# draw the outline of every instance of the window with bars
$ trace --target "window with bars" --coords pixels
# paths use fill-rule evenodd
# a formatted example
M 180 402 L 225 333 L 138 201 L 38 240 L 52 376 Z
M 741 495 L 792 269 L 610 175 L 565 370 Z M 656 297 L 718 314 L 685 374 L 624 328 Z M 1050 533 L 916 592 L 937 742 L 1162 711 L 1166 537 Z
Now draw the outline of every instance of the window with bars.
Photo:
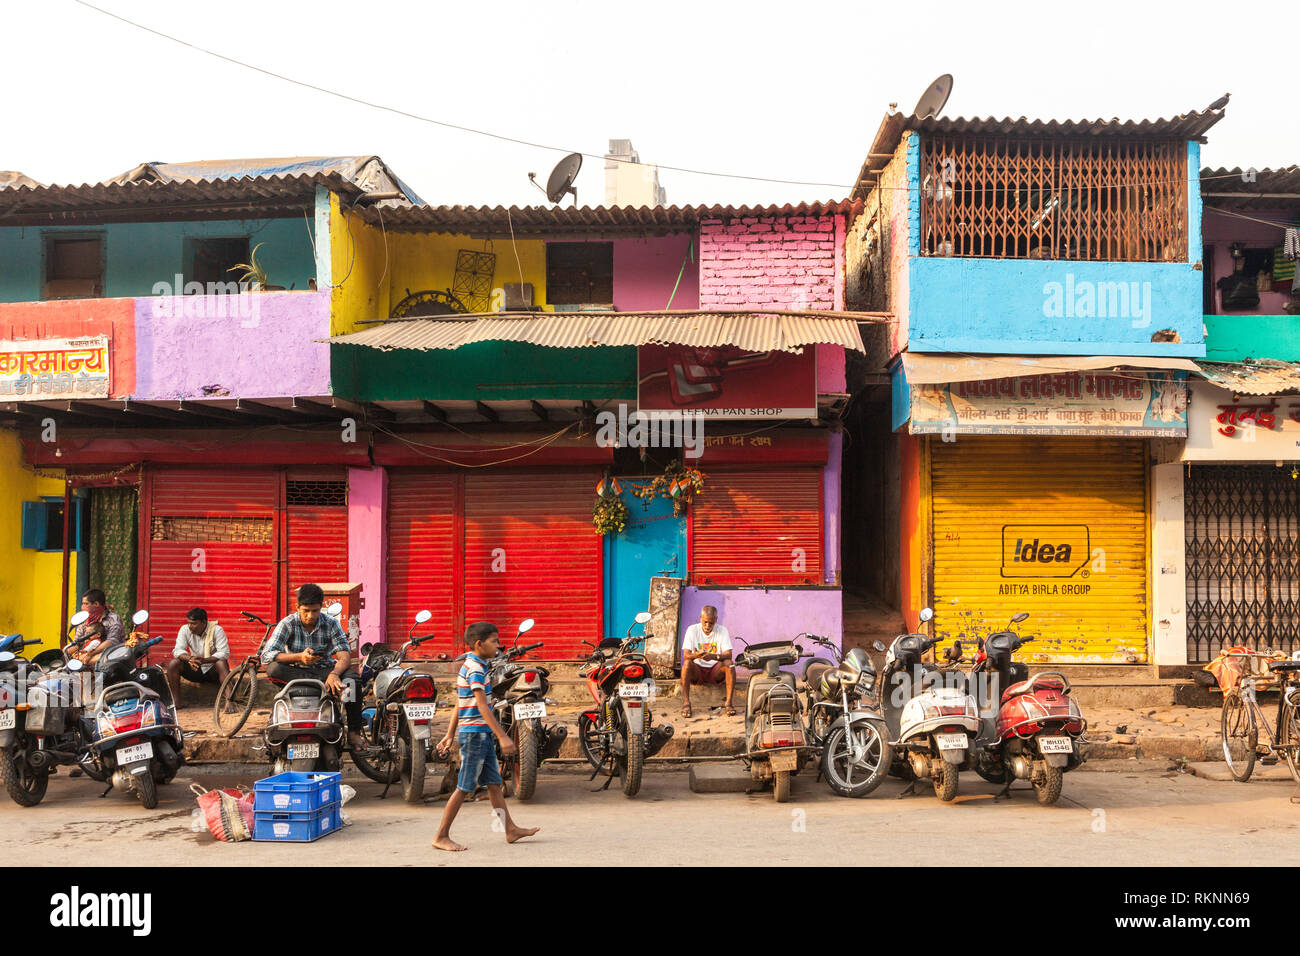
M 926 136 L 921 140 L 921 255 L 940 256 L 1103 261 L 1187 261 L 1187 179 L 1186 146 L 1182 141 L 1103 139 L 1080 140 Z
M 294 506 L 345 507 L 347 503 L 347 481 L 329 480 L 286 480 L 286 505 Z

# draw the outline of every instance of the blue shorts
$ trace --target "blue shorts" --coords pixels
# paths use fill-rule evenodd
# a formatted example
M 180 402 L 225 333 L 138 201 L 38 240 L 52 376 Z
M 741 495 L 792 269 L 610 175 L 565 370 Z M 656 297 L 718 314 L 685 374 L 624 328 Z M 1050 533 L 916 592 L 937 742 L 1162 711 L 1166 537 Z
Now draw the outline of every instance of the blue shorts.
M 503 782 L 500 772 L 496 751 L 494 735 L 490 732 L 470 731 L 459 731 L 458 736 L 458 743 L 460 754 L 460 766 L 456 788 L 468 794 L 474 793 L 479 786 L 501 786 Z

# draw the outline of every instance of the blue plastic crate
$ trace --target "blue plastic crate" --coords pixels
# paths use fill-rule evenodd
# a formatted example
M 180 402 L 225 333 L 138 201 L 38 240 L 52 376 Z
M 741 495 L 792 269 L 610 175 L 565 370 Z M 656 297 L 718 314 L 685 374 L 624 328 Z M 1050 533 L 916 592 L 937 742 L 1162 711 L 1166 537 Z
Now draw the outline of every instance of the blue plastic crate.
M 276 842 L 312 842 L 341 828 L 341 804 L 334 803 L 310 812 L 300 812 L 254 811 L 253 839 L 257 841 Z
M 296 772 L 286 772 L 254 782 L 254 810 L 297 813 L 312 811 L 341 801 L 341 774 L 337 772 L 304 773 Z

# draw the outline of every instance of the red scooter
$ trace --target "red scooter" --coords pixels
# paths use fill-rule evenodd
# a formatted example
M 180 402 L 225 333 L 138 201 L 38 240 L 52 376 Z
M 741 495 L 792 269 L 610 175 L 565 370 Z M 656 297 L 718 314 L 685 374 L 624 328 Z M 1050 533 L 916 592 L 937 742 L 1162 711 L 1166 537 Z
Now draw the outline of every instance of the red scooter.
M 1077 768 L 1083 761 L 1079 747 L 1087 724 L 1076 701 L 1070 694 L 1071 686 L 1065 675 L 1051 672 L 1028 675 L 1027 664 L 1011 662 L 1011 654 L 1034 639 L 1017 634 L 1009 628 L 978 640 L 979 648 L 971 670 L 971 690 L 977 697 L 984 720 L 976 751 L 976 772 L 989 782 L 1006 784 L 997 797 L 1007 795 L 1015 779 L 1029 779 L 1041 805 L 1052 805 L 1060 798 L 1064 772 Z M 952 648 L 948 659 L 960 660 L 961 652 L 959 643 Z M 1011 618 L 1012 625 L 1025 621 L 1029 614 L 1022 612 Z M 984 704 L 996 700 L 996 710 Z

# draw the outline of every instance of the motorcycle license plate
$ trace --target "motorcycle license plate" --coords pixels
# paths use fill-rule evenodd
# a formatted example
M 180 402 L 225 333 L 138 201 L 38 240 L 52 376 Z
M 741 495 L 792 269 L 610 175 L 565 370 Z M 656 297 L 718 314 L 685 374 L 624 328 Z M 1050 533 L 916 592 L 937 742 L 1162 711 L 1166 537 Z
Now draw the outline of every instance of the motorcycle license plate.
M 626 684 L 619 684 L 619 693 L 621 698 L 634 698 L 647 699 L 650 695 L 650 686 L 644 683 L 636 684 Z
M 320 752 L 320 744 L 317 742 L 307 743 L 289 744 L 287 748 L 287 756 L 289 760 L 304 759 L 318 759 Z
M 770 757 L 771 766 L 774 771 L 794 771 L 797 767 L 797 753 L 792 750 L 773 752 Z
M 131 764 L 149 760 L 153 754 L 153 748 L 151 743 L 142 743 L 130 746 L 117 748 L 116 753 L 116 762 L 119 767 L 124 767 Z
M 934 735 L 938 746 L 941 751 L 946 750 L 967 749 L 967 739 L 966 734 L 944 733 Z
M 16 711 L 6 709 L 0 711 L 0 730 L 8 730 L 16 728 Z
M 546 706 L 544 702 L 537 702 L 533 703 L 523 703 L 515 704 L 513 710 L 515 720 L 541 718 L 547 716 Z
M 408 721 L 429 720 L 434 717 L 436 709 L 436 703 L 420 704 L 413 704 L 409 703 L 404 705 L 405 714 Z
M 1070 737 L 1061 736 L 1059 737 L 1038 737 L 1038 742 L 1040 753 L 1045 754 L 1060 753 L 1071 754 L 1073 749 Z

